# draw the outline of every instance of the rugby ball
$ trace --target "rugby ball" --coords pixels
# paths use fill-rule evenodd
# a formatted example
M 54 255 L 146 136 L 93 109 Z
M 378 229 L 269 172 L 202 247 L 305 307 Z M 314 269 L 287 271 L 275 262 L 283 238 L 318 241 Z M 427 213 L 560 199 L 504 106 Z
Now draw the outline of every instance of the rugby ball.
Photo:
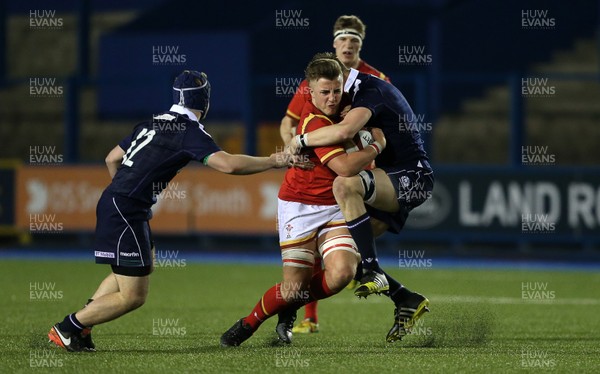
M 357 152 L 363 149 L 374 142 L 373 136 L 372 136 L 371 132 L 365 129 L 362 129 L 355 135 L 352 141 L 348 143 L 345 149 L 347 153 Z

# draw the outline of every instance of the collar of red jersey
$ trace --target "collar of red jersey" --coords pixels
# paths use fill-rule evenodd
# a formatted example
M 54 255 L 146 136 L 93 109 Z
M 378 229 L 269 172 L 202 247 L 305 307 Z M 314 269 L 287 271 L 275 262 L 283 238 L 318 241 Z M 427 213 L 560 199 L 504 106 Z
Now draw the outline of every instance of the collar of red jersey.
M 348 77 L 344 86 L 344 92 L 348 93 L 350 90 L 356 79 L 358 75 L 359 71 L 353 68 L 350 68 L 350 71 Z
M 194 121 L 199 122 L 197 116 L 192 112 L 188 109 L 182 106 L 177 104 L 173 104 L 169 111 L 175 112 L 180 114 L 187 115 L 190 119 Z

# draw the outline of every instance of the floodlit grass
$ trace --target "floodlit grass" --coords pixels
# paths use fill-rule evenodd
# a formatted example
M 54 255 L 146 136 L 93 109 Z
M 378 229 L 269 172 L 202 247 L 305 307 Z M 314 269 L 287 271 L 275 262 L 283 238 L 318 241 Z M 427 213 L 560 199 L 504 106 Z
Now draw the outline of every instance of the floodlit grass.
M 143 307 L 115 321 L 94 328 L 94 339 L 98 349 L 97 353 L 68 353 L 49 345 L 46 335 L 50 327 L 69 313 L 82 306 L 108 271 L 108 267 L 87 262 L 9 261 L 0 262 L 2 324 L 0 328 L 0 372 L 136 373 L 231 372 L 252 372 L 261 373 L 295 371 L 318 373 L 392 372 L 405 373 L 431 372 L 438 373 L 468 372 L 479 373 L 545 371 L 579 373 L 600 371 L 600 274 L 592 272 L 441 269 L 389 269 L 391 273 L 409 287 L 429 297 L 432 309 L 403 341 L 390 344 L 385 342 L 385 335 L 392 324 L 393 304 L 384 295 L 358 300 L 348 290 L 320 303 L 319 313 L 321 331 L 317 334 L 294 336 L 294 345 L 285 347 L 273 346 L 275 318 L 264 323 L 257 333 L 240 347 L 224 349 L 219 346 L 219 336 L 238 319 L 248 313 L 265 290 L 281 279 L 281 270 L 278 266 L 197 264 L 187 262 L 181 267 L 160 268 L 152 275 L 149 299 Z

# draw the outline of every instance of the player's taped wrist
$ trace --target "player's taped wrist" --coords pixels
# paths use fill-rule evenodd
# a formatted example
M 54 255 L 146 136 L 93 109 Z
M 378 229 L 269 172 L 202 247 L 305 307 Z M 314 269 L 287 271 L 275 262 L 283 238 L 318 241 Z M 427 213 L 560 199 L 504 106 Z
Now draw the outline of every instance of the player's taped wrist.
M 369 146 L 373 147 L 377 153 L 377 155 L 379 155 L 383 149 L 382 145 L 377 141 L 373 141 Z
M 308 145 L 308 134 L 303 134 L 299 135 L 296 135 L 295 138 L 297 144 L 299 149 L 306 148 Z

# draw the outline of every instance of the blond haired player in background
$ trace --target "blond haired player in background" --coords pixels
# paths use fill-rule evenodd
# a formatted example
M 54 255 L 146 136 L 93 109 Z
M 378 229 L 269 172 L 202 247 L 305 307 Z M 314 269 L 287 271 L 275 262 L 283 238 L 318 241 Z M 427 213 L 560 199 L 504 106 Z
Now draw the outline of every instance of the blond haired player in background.
M 361 72 L 373 75 L 390 82 L 389 78 L 377 69 L 361 59 L 360 54 L 366 34 L 365 35 L 366 26 L 359 17 L 352 15 L 342 15 L 335 21 L 333 29 L 333 46 L 337 58 L 348 68 L 353 68 Z M 303 80 L 300 84 L 288 106 L 285 117 L 281 120 L 280 133 L 283 141 L 287 145 L 292 138 L 296 135 L 295 130 L 300 118 L 302 109 L 305 103 L 311 100 L 309 87 L 307 81 Z

